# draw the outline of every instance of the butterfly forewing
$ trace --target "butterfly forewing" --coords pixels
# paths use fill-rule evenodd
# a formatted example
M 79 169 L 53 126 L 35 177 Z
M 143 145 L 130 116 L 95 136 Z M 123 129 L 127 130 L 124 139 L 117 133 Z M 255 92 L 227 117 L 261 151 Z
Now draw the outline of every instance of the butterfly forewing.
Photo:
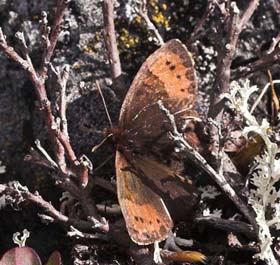
M 170 216 L 161 198 L 148 187 L 149 186 L 144 185 L 136 170 L 118 150 L 116 156 L 116 160 L 117 170 L 116 168 L 118 197 L 119 201 L 126 224 L 127 229 L 131 239 L 136 243 L 140 245 L 145 245 L 166 239 L 173 226 Z
M 171 113 L 176 113 L 185 110 L 192 110 L 196 97 L 197 89 L 197 85 L 195 73 L 191 56 L 184 45 L 178 40 L 174 39 L 166 43 L 156 51 L 144 62 L 136 76 L 127 94 L 124 102 L 122 108 L 119 121 L 121 128 L 126 129 L 130 127 L 130 124 L 135 116 L 145 107 L 161 100 L 166 104 Z M 177 116 L 177 120 L 184 117 L 185 112 L 183 111 L 182 114 Z

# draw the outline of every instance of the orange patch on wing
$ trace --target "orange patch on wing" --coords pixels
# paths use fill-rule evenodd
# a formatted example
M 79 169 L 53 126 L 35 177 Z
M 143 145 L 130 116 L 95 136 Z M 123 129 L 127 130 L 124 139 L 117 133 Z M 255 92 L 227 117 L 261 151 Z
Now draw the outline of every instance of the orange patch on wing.
M 168 135 L 168 120 L 156 104 L 160 99 L 168 110 L 175 115 L 176 122 L 184 121 L 187 109 L 195 115 L 193 108 L 197 92 L 197 85 L 195 72 L 191 56 L 184 45 L 178 40 L 170 40 L 150 56 L 145 61 L 138 72 L 127 94 L 122 107 L 119 119 L 119 131 L 115 165 L 116 169 L 118 198 L 130 238 L 139 245 L 145 245 L 166 239 L 173 226 L 172 220 L 164 201 L 175 201 L 176 205 L 181 204 L 184 208 L 186 204 L 191 206 L 198 197 L 195 189 L 190 183 L 179 176 L 170 168 L 157 160 L 153 155 L 152 150 L 159 150 L 163 145 L 172 143 Z

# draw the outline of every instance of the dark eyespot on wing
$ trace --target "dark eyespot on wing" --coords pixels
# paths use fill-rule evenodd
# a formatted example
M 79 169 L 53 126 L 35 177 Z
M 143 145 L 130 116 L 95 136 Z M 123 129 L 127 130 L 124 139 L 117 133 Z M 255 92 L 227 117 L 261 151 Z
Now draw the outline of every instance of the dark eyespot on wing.
M 176 68 L 176 66 L 174 65 L 172 65 L 168 68 L 172 71 L 174 71 Z
M 181 111 L 179 110 L 188 108 L 189 104 L 193 105 L 196 98 L 196 80 L 194 68 L 191 56 L 184 45 L 178 40 L 170 40 L 155 52 L 144 62 L 136 76 L 130 88 L 122 107 L 120 118 L 120 128 L 129 129 L 130 121 L 146 106 L 154 103 L 161 99 L 161 100 L 172 99 L 173 104 L 168 105 L 170 109 L 171 113 L 176 113 Z M 184 120 L 184 115 L 176 115 L 176 121 Z M 186 90 L 183 96 L 181 89 Z
M 116 165 L 117 185 L 118 197 L 121 208 L 126 224 L 127 229 L 131 239 L 136 243 L 140 245 L 146 245 L 154 243 L 156 241 L 162 241 L 167 238 L 169 233 L 173 227 L 173 223 L 167 210 L 161 198 L 148 187 L 142 183 L 140 177 L 136 175 L 136 170 L 129 170 L 123 171 L 122 168 L 128 169 L 132 167 L 118 150 L 116 153 Z M 153 220 L 159 220 L 157 221 L 151 221 Z M 165 228 L 165 233 L 164 231 L 163 227 Z

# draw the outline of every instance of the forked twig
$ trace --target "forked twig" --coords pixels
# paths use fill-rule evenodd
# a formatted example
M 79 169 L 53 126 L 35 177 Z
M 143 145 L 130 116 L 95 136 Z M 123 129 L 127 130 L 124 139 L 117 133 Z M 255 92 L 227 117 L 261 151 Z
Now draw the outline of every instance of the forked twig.
M 27 188 L 22 186 L 19 182 L 15 181 L 16 182 L 11 182 L 7 185 L 0 184 L 0 197 L 4 196 L 4 199 L 9 198 L 7 202 L 12 201 L 18 205 L 26 200 L 40 207 L 50 218 L 49 220 L 52 220 L 56 222 L 69 227 L 72 226 L 82 230 L 99 231 L 108 231 L 108 227 L 107 225 L 95 227 L 95 224 L 90 221 L 86 221 L 70 218 L 64 215 L 60 212 L 55 209 L 53 205 L 43 199 L 40 195 L 31 193 Z
M 82 157 L 78 160 L 70 143 L 67 130 L 66 115 L 66 102 L 65 93 L 66 83 L 69 72 L 69 67 L 65 67 L 59 72 L 54 69 L 57 74 L 59 84 L 61 88 L 60 113 L 62 124 L 57 123 L 52 111 L 51 104 L 47 96 L 46 85 L 46 81 L 48 68 L 60 31 L 62 20 L 68 1 L 66 0 L 58 0 L 57 7 L 52 27 L 47 26 L 48 21 L 45 13 L 43 13 L 42 30 L 42 36 L 45 43 L 45 51 L 42 57 L 42 62 L 39 70 L 36 70 L 28 54 L 25 40 L 23 34 L 18 33 L 17 36 L 23 48 L 23 58 L 7 43 L 7 41 L 0 27 L 0 48 L 8 58 L 15 62 L 26 72 L 34 87 L 47 128 L 52 149 L 55 156 L 54 160 L 50 157 L 44 148 L 36 144 L 44 156 L 34 153 L 26 157 L 26 160 L 45 166 L 55 171 L 57 175 L 53 174 L 57 185 L 69 192 L 79 201 L 86 216 L 99 226 L 102 227 L 106 224 L 98 214 L 94 200 L 87 189 L 82 189 L 87 185 L 88 179 L 88 175 L 90 164 L 88 160 Z M 69 178 L 76 175 L 81 181 L 81 188 L 74 181 Z M 33 200 L 38 199 L 29 194 L 27 195 Z M 56 214 L 54 218 L 65 218 Z M 67 165 L 68 160 L 70 165 Z
M 216 77 L 212 91 L 210 101 L 210 105 L 208 113 L 208 117 L 210 117 L 218 123 L 223 124 L 223 116 L 225 105 L 225 100 L 219 96 L 228 91 L 230 87 L 231 73 L 231 67 L 232 61 L 234 57 L 237 45 L 240 34 L 246 25 L 253 14 L 259 3 L 259 0 L 249 0 L 247 7 L 242 13 L 238 8 L 236 2 L 232 1 L 230 5 L 230 14 L 229 19 L 225 20 L 226 25 L 219 25 L 223 27 L 226 26 L 227 34 L 224 42 L 221 38 L 221 42 L 217 42 L 218 57 L 217 66 L 217 71 Z M 215 126 L 209 126 L 210 136 L 212 144 L 212 148 L 211 152 L 213 159 L 213 164 L 216 164 L 215 167 L 219 168 L 221 163 L 218 159 L 220 142 L 219 135 Z M 219 32 L 223 32 L 220 29 Z
M 148 30 L 150 30 L 155 36 L 159 45 L 162 46 L 164 43 L 164 41 L 158 30 L 154 24 L 150 19 L 148 14 L 147 1 L 148 0 L 141 0 L 141 5 L 138 11 L 140 16 L 141 16 L 146 23 L 147 25 Z
M 244 215 L 253 226 L 255 228 L 257 227 L 256 222 L 254 216 L 250 212 L 247 206 L 238 196 L 234 190 L 226 180 L 224 176 L 216 172 L 200 154 L 184 139 L 183 135 L 179 133 L 176 125 L 174 116 L 170 112 L 163 104 L 161 101 L 158 101 L 158 105 L 160 109 L 166 116 L 169 120 L 171 124 L 172 128 L 172 132 L 170 132 L 170 136 L 173 141 L 177 144 L 181 152 L 182 152 L 196 164 L 206 172 L 209 174 L 209 175 L 225 193 L 232 201 L 237 207 Z
M 214 10 L 215 8 L 216 0 L 208 0 L 208 2 L 205 10 L 202 16 L 199 20 L 195 26 L 195 27 L 188 40 L 187 41 L 187 46 L 191 46 L 199 36 L 200 31 L 201 31 L 203 26 L 208 18 Z
M 35 90 L 45 122 L 47 126 L 48 133 L 55 156 L 59 171 L 64 175 L 70 175 L 70 173 L 66 163 L 66 156 L 67 156 L 75 173 L 81 180 L 82 186 L 86 186 L 88 181 L 88 169 L 78 160 L 70 143 L 65 123 L 66 118 L 65 115 L 66 101 L 62 94 L 61 107 L 62 129 L 57 123 L 51 109 L 51 104 L 47 96 L 46 85 L 45 83 L 47 75 L 47 67 L 52 56 L 59 34 L 62 20 L 68 1 L 64 0 L 58 0 L 57 8 L 51 31 L 47 24 L 47 20 L 45 15 L 43 18 L 42 34 L 45 41 L 45 51 L 42 57 L 42 63 L 40 68 L 37 72 L 28 54 L 25 40 L 23 34 L 17 33 L 17 37 L 24 48 L 24 56 L 26 59 L 22 58 L 11 46 L 9 46 L 3 33 L 0 27 L 0 48 L 8 58 L 17 63 L 27 74 L 34 86 Z M 63 89 L 63 93 L 64 95 L 67 76 L 64 72 L 64 77 L 61 77 L 61 85 Z

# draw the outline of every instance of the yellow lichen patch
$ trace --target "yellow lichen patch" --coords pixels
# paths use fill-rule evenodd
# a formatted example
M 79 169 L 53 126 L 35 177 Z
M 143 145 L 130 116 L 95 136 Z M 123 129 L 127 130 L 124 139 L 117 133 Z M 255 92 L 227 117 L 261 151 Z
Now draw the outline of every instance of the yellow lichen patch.
M 142 22 L 142 17 L 139 15 L 138 15 L 134 17 L 132 21 L 132 23 L 137 24 L 141 24 Z
M 82 49 L 83 52 L 86 53 L 91 54 L 89 53 L 94 53 L 100 51 L 101 46 L 100 45 L 101 35 L 102 34 L 98 33 L 92 38 L 88 39 L 86 44 L 85 45 Z
M 34 15 L 33 18 L 34 21 L 39 21 L 40 20 L 40 16 L 38 15 Z
M 165 3 L 164 2 L 161 6 L 162 9 L 165 10 L 167 9 L 167 4 Z
M 150 5 L 152 9 L 152 13 L 151 17 L 152 21 L 156 24 L 157 27 L 164 27 L 165 29 L 169 29 L 170 27 L 169 19 L 165 14 L 168 8 L 168 6 L 165 2 L 160 5 L 159 6 L 158 1 L 154 0 L 155 1 L 151 1 Z
M 151 0 L 149 4 L 153 7 L 157 6 L 158 2 L 158 0 Z
M 81 64 L 80 64 L 76 62 L 76 63 L 73 64 L 72 69 L 75 70 L 79 70 L 81 68 Z
M 84 47 L 83 50 L 84 53 L 91 53 L 94 51 L 89 47 Z
M 127 29 L 126 28 L 122 28 L 121 31 L 119 39 L 122 45 L 124 45 L 125 48 L 131 48 L 136 46 L 139 42 L 139 37 L 137 36 L 130 35 Z

